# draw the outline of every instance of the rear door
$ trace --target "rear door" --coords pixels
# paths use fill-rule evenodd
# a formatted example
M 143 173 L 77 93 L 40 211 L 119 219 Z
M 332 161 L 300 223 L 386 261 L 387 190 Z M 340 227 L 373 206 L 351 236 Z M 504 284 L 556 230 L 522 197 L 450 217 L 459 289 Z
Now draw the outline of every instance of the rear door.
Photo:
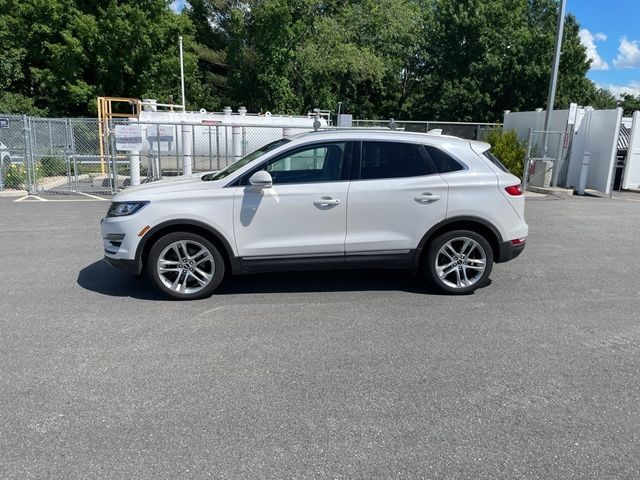
M 448 186 L 439 174 L 424 144 L 392 141 L 365 141 L 360 144 L 354 165 L 354 177 L 349 188 L 347 218 L 347 232 L 345 246 L 346 255 L 357 262 L 357 256 L 411 256 L 428 229 L 446 217 Z

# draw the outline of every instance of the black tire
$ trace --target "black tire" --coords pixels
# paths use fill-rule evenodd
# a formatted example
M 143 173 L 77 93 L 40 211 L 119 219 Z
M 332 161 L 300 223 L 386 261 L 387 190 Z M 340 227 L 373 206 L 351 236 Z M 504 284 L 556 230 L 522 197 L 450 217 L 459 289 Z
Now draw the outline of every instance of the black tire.
M 147 273 L 153 285 L 167 297 L 178 300 L 190 300 L 203 298 L 211 296 L 223 279 L 225 271 L 225 263 L 221 253 L 212 242 L 200 235 L 188 232 L 173 232 L 162 237 L 155 242 L 150 251 L 147 262 Z M 159 263 L 161 258 L 168 271 L 161 273 Z M 184 248 L 187 248 L 187 255 L 184 254 Z M 174 289 L 171 284 L 177 285 Z
M 428 278 L 438 290 L 451 294 L 469 294 L 486 284 L 494 263 L 492 248 L 486 238 L 476 232 L 468 230 L 453 230 L 440 235 L 430 243 L 427 253 L 424 266 Z M 466 253 L 462 249 L 467 244 Z M 478 269 L 483 266 L 483 271 Z M 465 243 L 469 239 L 469 244 Z

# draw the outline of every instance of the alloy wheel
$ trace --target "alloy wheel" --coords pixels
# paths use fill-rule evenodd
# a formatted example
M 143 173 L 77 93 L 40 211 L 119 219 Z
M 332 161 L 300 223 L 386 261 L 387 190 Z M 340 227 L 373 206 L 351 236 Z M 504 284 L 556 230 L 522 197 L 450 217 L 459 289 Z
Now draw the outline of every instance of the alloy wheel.
M 209 285 L 215 274 L 215 262 L 212 254 L 207 247 L 194 240 L 180 240 L 171 243 L 163 249 L 158 258 L 156 267 L 159 279 L 169 289 L 180 294 L 193 294 L 199 292 Z
M 482 277 L 487 265 L 487 255 L 482 245 L 474 239 L 467 237 L 457 237 L 446 241 L 438 251 L 435 257 L 435 271 L 440 281 L 451 288 L 456 289 L 463 289 L 471 286 L 478 282 Z

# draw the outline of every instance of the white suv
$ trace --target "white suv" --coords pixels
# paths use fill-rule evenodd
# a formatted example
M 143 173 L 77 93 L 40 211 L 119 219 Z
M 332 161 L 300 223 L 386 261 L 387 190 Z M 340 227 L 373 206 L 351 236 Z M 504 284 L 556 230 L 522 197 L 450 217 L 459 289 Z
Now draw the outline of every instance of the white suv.
M 236 274 L 281 270 L 376 267 L 411 269 L 424 272 L 440 290 L 456 294 L 469 293 L 486 283 L 494 262 L 505 262 L 522 252 L 528 231 L 524 218 L 524 199 L 518 178 L 508 173 L 489 151 L 489 144 L 440 135 L 356 129 L 307 133 L 282 139 L 267 145 L 218 172 L 166 180 L 127 189 L 115 196 L 101 227 L 107 262 L 139 276 L 145 269 L 154 285 L 167 296 L 177 299 L 194 299 L 211 295 L 223 279 L 225 272 Z

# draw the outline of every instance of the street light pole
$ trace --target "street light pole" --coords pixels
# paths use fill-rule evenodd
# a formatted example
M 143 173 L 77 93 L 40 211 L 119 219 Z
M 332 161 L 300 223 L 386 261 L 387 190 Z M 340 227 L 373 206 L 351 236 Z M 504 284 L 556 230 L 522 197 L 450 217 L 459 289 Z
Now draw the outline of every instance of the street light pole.
M 546 112 L 545 116 L 544 129 L 545 132 L 544 137 L 544 143 L 545 157 L 548 149 L 548 138 L 546 132 L 548 131 L 551 113 L 553 110 L 555 100 L 556 88 L 561 51 L 563 35 L 565 15 L 566 5 L 566 0 L 560 0 L 559 12 L 557 26 L 556 36 L 555 51 L 552 66 L 552 72 L 549 87 Z

